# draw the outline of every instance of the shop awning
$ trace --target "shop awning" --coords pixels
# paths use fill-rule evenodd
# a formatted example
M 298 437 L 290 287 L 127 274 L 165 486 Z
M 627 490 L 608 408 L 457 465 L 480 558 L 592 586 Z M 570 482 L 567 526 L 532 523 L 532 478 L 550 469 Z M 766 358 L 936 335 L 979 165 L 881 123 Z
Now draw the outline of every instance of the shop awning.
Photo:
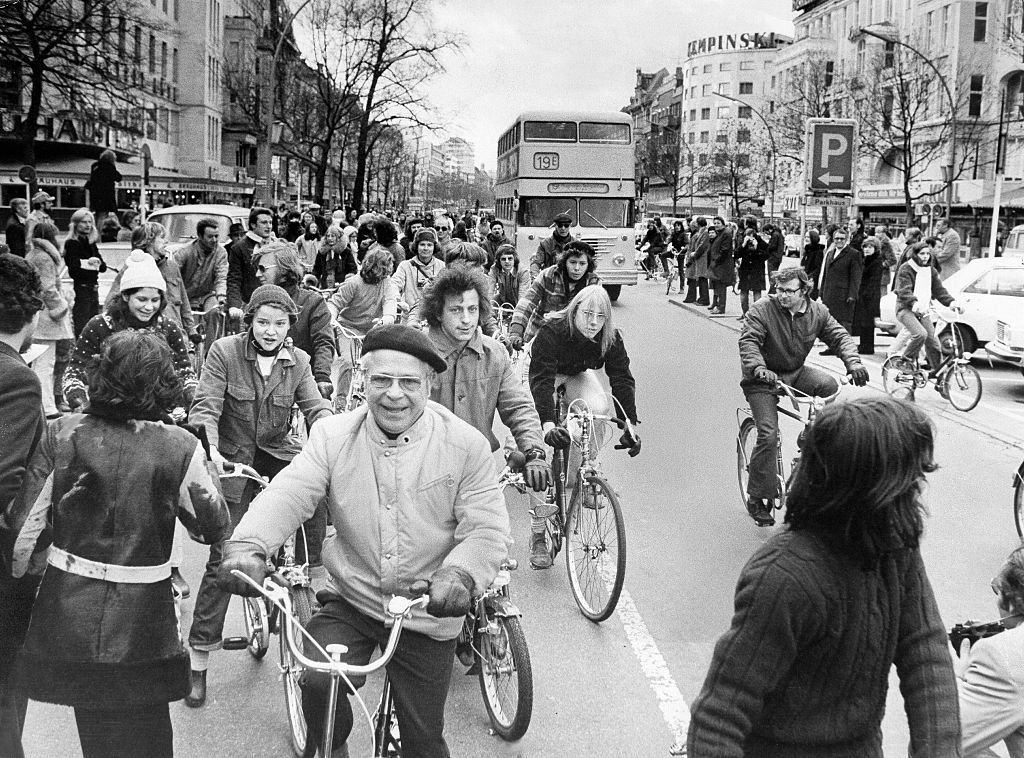
M 1011 185 L 1011 189 L 1004 186 L 1000 199 L 1000 207 L 1005 208 L 1024 208 L 1024 187 Z M 978 207 L 991 208 L 994 203 L 994 193 L 988 193 L 977 199 L 968 202 L 971 206 Z M 1014 185 L 1019 184 L 1015 182 Z
M 251 180 L 243 182 L 229 182 L 201 177 L 191 177 L 172 170 L 153 167 L 150 171 L 150 181 L 146 189 L 156 191 L 212 192 L 246 194 L 252 191 Z M 73 157 L 57 161 L 47 160 L 37 162 L 36 168 L 38 185 L 45 186 L 82 187 L 88 178 L 94 159 L 82 157 Z M 116 167 L 124 179 L 118 183 L 118 189 L 138 189 L 141 185 L 142 164 L 118 162 Z M 2 161 L 0 165 L 0 184 L 22 184 L 17 174 L 22 164 Z

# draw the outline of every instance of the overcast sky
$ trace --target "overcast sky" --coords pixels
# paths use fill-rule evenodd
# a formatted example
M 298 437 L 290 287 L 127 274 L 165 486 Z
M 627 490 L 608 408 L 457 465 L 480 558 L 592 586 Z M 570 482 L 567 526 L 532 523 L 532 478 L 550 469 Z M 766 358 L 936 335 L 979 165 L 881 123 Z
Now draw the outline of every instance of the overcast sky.
M 617 111 L 627 104 L 634 88 L 636 67 L 651 72 L 681 65 L 689 40 L 726 33 L 769 32 L 792 34 L 792 0 L 449 0 L 437 11 L 440 23 L 463 31 L 467 40 L 463 53 L 448 57 L 446 73 L 435 81 L 430 98 L 448 124 L 448 134 L 461 136 L 474 144 L 477 163 L 494 170 L 497 138 L 521 110 L 566 108 Z

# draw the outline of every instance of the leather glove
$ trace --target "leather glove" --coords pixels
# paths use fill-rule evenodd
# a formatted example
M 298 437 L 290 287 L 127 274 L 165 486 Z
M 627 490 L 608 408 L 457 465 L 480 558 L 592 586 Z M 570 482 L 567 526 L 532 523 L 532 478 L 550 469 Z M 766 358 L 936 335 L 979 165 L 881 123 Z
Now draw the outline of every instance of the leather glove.
M 472 592 L 474 585 L 474 581 L 467 571 L 455 566 L 442 566 L 430 577 L 429 600 L 426 610 L 428 614 L 437 617 L 458 617 L 466 615 L 470 611 L 472 604 Z
M 859 366 L 850 371 L 851 382 L 858 387 L 866 385 L 869 380 L 869 374 L 867 370 L 864 366 Z
M 545 443 L 555 449 L 567 449 L 571 443 L 571 437 L 566 427 L 556 426 L 545 433 L 544 438 Z
M 639 435 L 634 432 L 632 435 L 628 432 L 624 432 L 614 449 L 626 449 L 630 457 L 635 457 L 641 452 L 641 441 Z
M 217 585 L 222 591 L 242 596 L 259 596 L 259 592 L 248 583 L 232 574 L 232 570 L 239 570 L 261 585 L 270 572 L 267 565 L 267 558 L 264 548 L 256 542 L 244 540 L 229 540 L 224 543 L 222 550 L 222 558 L 217 575 Z
M 759 382 L 773 386 L 777 384 L 778 380 L 778 377 L 776 373 L 763 367 L 760 367 L 754 370 L 754 379 Z
M 317 382 L 317 387 L 320 393 L 323 398 L 329 400 L 334 392 L 334 385 L 330 382 Z
M 509 335 L 508 343 L 512 351 L 519 350 L 523 348 L 524 341 L 522 335 L 516 334 L 514 333 Z
M 524 467 L 524 478 L 526 482 L 534 491 L 539 492 L 545 491 L 550 485 L 551 480 L 549 464 L 544 459 L 529 460 Z

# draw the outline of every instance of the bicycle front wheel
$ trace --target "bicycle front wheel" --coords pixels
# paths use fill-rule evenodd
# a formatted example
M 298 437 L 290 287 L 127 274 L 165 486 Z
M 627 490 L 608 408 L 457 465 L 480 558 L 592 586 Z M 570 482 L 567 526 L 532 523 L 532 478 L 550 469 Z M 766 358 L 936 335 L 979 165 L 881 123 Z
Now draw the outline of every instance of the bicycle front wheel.
M 307 728 L 302 708 L 302 698 L 299 683 L 303 668 L 295 659 L 282 632 L 279 636 L 280 664 L 287 716 L 289 723 L 291 740 L 294 753 L 300 758 L 304 755 L 307 741 Z M 303 628 L 307 625 L 312 616 L 314 599 L 312 590 L 307 587 L 292 587 L 290 591 L 294 616 Z M 301 649 L 301 632 L 294 630 L 294 635 L 298 640 Z M 282 618 L 281 623 L 295 624 L 291 620 Z
M 476 646 L 480 659 L 478 669 L 480 686 L 486 708 L 495 733 L 506 741 L 517 741 L 527 732 L 532 714 L 533 692 L 532 669 L 526 639 L 518 618 L 496 616 L 487 628 L 476 633 Z
M 1024 471 L 1019 470 L 1015 477 L 1013 505 L 1014 518 L 1017 532 L 1019 537 L 1024 541 Z M 1021 468 L 1024 469 L 1024 463 Z
M 946 373 L 943 379 L 943 384 L 946 395 L 953 407 L 961 411 L 969 411 L 976 407 L 980 400 L 982 393 L 982 381 L 979 372 L 972 366 L 966 363 L 955 363 Z
M 736 441 L 737 461 L 737 473 L 742 505 L 746 509 L 748 483 L 749 479 L 749 466 L 757 436 L 755 423 L 752 418 L 748 417 L 741 422 Z
M 912 401 L 914 400 L 915 384 L 914 376 L 916 369 L 914 362 L 900 355 L 891 355 L 883 362 L 881 371 L 884 391 L 895 398 Z
M 269 617 L 266 605 L 262 597 L 243 597 L 243 612 L 246 631 L 246 637 L 248 641 L 247 649 L 254 659 L 261 660 L 269 650 L 270 638 Z
M 585 482 L 579 482 L 574 489 L 565 531 L 566 559 L 571 590 L 580 609 L 588 619 L 598 622 L 606 620 L 614 610 L 622 589 L 626 563 L 626 548 L 625 529 L 619 498 L 602 477 L 592 474 Z

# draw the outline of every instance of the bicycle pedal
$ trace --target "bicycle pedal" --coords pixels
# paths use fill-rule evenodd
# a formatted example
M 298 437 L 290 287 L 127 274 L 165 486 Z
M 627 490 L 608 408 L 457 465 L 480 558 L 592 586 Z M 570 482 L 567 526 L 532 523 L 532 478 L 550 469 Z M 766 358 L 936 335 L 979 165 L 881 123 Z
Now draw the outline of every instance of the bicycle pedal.
M 247 648 L 249 643 L 248 638 L 235 636 L 237 637 L 225 637 L 222 642 L 222 646 L 224 650 L 243 650 Z
M 546 519 L 555 515 L 558 511 L 558 507 L 552 503 L 543 503 L 535 505 L 533 509 L 530 510 L 530 514 L 535 518 L 542 519 Z

